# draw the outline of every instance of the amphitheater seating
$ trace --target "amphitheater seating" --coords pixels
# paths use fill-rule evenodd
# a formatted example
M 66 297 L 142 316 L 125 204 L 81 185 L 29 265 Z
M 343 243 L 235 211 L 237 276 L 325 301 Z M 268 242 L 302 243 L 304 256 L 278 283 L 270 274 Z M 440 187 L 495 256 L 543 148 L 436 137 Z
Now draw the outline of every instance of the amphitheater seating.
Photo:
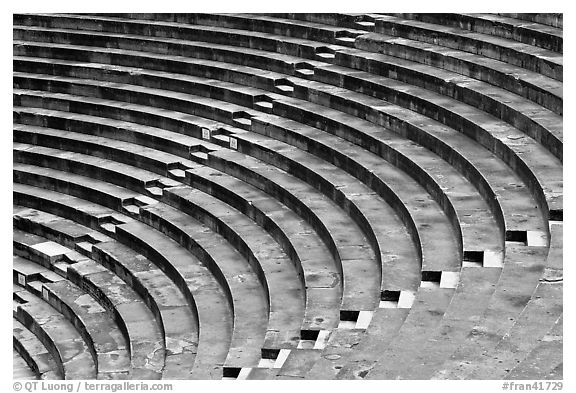
M 18 379 L 562 379 L 563 273 L 563 16 L 559 14 L 15 14 L 13 57 L 13 371 Z

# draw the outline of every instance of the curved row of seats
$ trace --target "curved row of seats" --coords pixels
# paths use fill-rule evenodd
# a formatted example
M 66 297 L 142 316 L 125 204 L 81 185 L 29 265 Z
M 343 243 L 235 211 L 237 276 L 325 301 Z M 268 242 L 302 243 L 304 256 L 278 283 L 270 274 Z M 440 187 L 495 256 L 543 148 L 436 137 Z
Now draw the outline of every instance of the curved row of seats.
M 240 379 L 363 379 L 526 378 L 535 367 L 543 378 L 557 378 L 563 371 L 557 351 L 562 323 L 562 35 L 560 19 L 543 15 L 528 23 L 515 15 L 459 14 L 224 14 L 15 15 L 14 20 L 14 272 L 15 362 L 23 374 L 37 378 Z M 78 356 L 63 350 L 73 344 Z

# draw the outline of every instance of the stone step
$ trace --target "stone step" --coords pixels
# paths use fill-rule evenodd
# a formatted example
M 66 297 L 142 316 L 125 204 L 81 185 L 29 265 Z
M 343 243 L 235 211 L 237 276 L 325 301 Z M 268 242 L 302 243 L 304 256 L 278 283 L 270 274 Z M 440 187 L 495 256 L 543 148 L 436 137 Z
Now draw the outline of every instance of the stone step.
M 293 315 L 289 309 L 271 310 L 267 294 L 273 299 L 278 288 L 267 286 L 271 277 L 263 277 L 261 267 L 254 268 L 244 255 L 237 251 L 236 246 L 230 243 L 223 237 L 187 214 L 185 210 L 173 208 L 162 203 L 150 208 L 141 210 L 141 217 L 144 222 L 164 233 L 195 255 L 212 273 L 226 291 L 229 303 L 234 307 L 234 328 L 230 346 L 224 368 L 240 368 L 257 364 L 260 358 L 260 349 L 263 345 L 267 327 L 277 328 L 269 322 L 269 316 L 284 312 L 289 316 Z M 285 298 L 281 298 L 288 305 L 293 304 Z M 171 193 L 174 188 L 170 188 L 165 191 Z M 289 296 L 280 290 L 280 295 Z M 286 328 L 279 325 L 279 329 Z
M 12 360 L 13 368 L 13 379 L 24 380 L 33 380 L 37 379 L 36 375 L 32 368 L 28 365 L 22 356 L 13 348 L 13 362 Z
M 548 333 L 540 339 L 538 343 L 525 359 L 513 368 L 504 378 L 516 380 L 529 379 L 534 379 L 553 380 L 562 379 L 563 369 L 563 317 L 560 317 L 555 323 Z
M 116 241 L 104 242 L 93 247 L 93 258 L 125 281 L 131 284 L 132 288 L 138 293 L 154 314 L 157 320 L 162 322 L 162 328 L 166 345 L 165 367 L 163 373 L 163 379 L 189 379 L 198 346 L 198 319 L 194 302 L 189 303 L 185 295 L 170 278 L 167 274 L 146 257 L 127 246 Z
M 164 198 L 164 202 L 176 209 L 193 217 L 227 240 L 243 257 L 251 265 L 268 297 L 269 309 L 269 317 L 267 330 L 262 352 L 296 346 L 303 320 L 306 294 L 300 265 L 296 265 L 273 238 L 262 228 L 239 211 L 211 196 L 186 186 L 167 189 Z M 155 213 L 160 209 L 148 209 L 142 214 Z
M 147 183 L 149 191 L 155 187 L 160 188 L 177 184 L 178 180 L 166 178 L 173 176 L 170 172 L 173 168 L 186 167 L 191 168 L 198 165 L 189 161 L 190 165 L 182 164 L 181 159 L 174 155 L 133 143 L 110 139 L 111 138 L 85 134 L 80 130 L 85 130 L 91 126 L 86 122 L 76 122 L 69 128 L 75 131 L 66 131 L 59 129 L 46 128 L 28 124 L 35 122 L 24 118 L 23 113 L 26 112 L 40 120 L 44 119 L 49 121 L 58 119 L 65 120 L 60 115 L 67 115 L 62 112 L 52 111 L 44 117 L 43 110 L 23 108 L 18 108 L 19 116 L 18 121 L 23 121 L 27 124 L 15 124 L 13 128 L 16 141 L 23 144 L 33 144 L 39 146 L 51 147 L 69 151 L 103 157 L 152 172 L 160 176 L 158 182 Z M 90 119 L 97 121 L 98 117 Z
M 211 154 L 208 162 L 209 166 L 238 178 L 260 189 L 270 193 L 289 207 L 298 212 L 307 211 L 311 219 L 319 220 L 319 224 L 329 231 L 334 242 L 331 246 L 338 254 L 343 268 L 343 294 L 349 296 L 343 298 L 341 310 L 373 310 L 378 304 L 379 300 L 380 278 L 379 266 L 375 257 L 360 229 L 347 215 L 325 196 L 306 183 L 276 168 L 267 165 L 260 161 L 233 151 L 220 150 L 217 155 Z
M 481 365 L 484 358 L 484 353 L 491 353 L 496 349 L 503 338 L 510 333 L 521 314 L 529 302 L 542 274 L 548 247 L 540 247 L 521 245 L 508 242 L 502 271 L 493 293 L 482 316 L 476 323 L 465 340 L 452 354 L 432 375 L 433 379 L 467 378 L 486 378 Z M 494 373 L 505 373 L 508 367 L 503 363 L 493 369 Z
M 33 370 L 35 377 L 45 380 L 58 379 L 62 379 L 62 370 L 58 368 L 54 355 L 47 348 L 38 337 L 17 320 L 13 318 L 13 347 L 25 361 L 29 367 Z
M 322 239 L 322 233 L 317 231 L 302 217 L 282 203 L 263 191 L 227 174 L 208 167 L 186 171 L 187 181 L 191 186 L 225 202 L 240 211 L 266 228 L 292 259 L 297 261 L 302 267 L 306 289 L 306 307 L 302 330 L 329 330 L 337 326 L 339 321 L 339 310 L 342 294 L 341 282 L 337 261 L 333 259 L 327 245 L 331 241 Z
M 163 270 L 176 284 L 189 300 L 195 304 L 199 326 L 198 348 L 194 365 L 191 371 L 190 378 L 195 379 L 221 379 L 223 370 L 215 365 L 224 363 L 228 352 L 233 329 L 233 314 L 224 291 L 210 272 L 201 262 L 188 251 L 170 238 L 142 223 L 134 221 L 130 223 L 118 225 L 116 231 L 118 240 L 148 258 Z
M 136 293 L 123 281 L 112 272 L 92 260 L 85 260 L 74 264 L 69 267 L 67 272 L 68 279 L 95 298 L 107 311 L 113 315 L 129 346 L 130 360 L 130 369 L 129 374 L 130 378 L 145 379 L 161 379 L 164 366 L 165 348 L 164 338 L 157 320 L 148 307 Z
M 549 50 L 561 53 L 563 47 L 562 30 L 555 27 L 543 25 L 538 23 L 527 23 L 523 20 L 500 16 L 495 14 L 464 14 L 460 13 L 444 14 L 389 14 L 396 17 L 452 27 L 521 42 L 525 44 L 537 46 Z
M 507 39 L 462 30 L 451 26 L 434 24 L 382 15 L 376 19 L 375 32 L 433 44 L 482 56 L 519 66 L 531 71 L 536 72 L 557 80 L 562 81 L 562 54 L 525 44 L 511 42 Z
M 15 318 L 35 334 L 46 347 L 50 348 L 60 371 L 64 379 L 96 379 L 96 367 L 89 350 L 88 346 L 74 326 L 61 314 L 55 309 L 39 298 L 27 292 L 27 296 L 20 295 L 26 303 L 19 304 L 15 312 Z

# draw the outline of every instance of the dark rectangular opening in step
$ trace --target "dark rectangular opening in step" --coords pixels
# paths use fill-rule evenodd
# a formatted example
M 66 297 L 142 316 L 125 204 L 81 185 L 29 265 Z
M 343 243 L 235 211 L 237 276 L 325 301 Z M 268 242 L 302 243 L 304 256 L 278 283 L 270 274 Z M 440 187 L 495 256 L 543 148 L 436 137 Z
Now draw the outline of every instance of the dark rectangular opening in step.
M 469 262 L 471 262 L 482 263 L 484 259 L 484 251 L 464 251 L 463 256 L 463 260 Z
M 527 242 L 527 231 L 517 230 L 507 230 L 506 233 L 505 239 L 506 241 L 523 243 L 526 244 Z
M 301 330 L 301 340 L 305 340 L 316 341 L 318 337 L 320 331 L 318 330 Z
M 401 291 L 397 291 L 385 290 L 381 292 L 380 300 L 383 301 L 398 302 L 400 297 Z
M 563 221 L 563 210 L 557 209 L 553 209 L 549 211 L 549 220 L 552 221 Z
M 262 348 L 261 351 L 261 355 L 263 359 L 270 359 L 274 360 L 278 358 L 280 351 L 280 349 L 268 348 Z
M 228 378 L 237 378 L 241 370 L 241 368 L 237 367 L 225 367 L 227 366 L 223 367 L 223 377 Z
M 358 319 L 359 315 L 359 311 L 344 310 L 340 310 L 340 319 L 341 321 L 345 321 L 356 322 Z
M 422 281 L 427 282 L 440 283 L 442 274 L 442 271 L 422 271 L 421 275 L 422 279 Z

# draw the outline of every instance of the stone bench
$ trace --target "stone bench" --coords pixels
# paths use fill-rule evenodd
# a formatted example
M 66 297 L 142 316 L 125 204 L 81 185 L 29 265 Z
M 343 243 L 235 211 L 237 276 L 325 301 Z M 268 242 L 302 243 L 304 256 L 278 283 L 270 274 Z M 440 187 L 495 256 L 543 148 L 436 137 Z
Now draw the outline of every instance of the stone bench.
M 197 318 L 190 309 L 195 307 L 193 300 L 190 306 L 187 301 L 166 275 L 143 257 L 122 244 L 110 241 L 93 245 L 90 256 L 118 274 L 122 278 L 139 294 L 147 305 L 151 309 L 158 321 L 162 323 L 161 327 L 167 344 L 166 366 L 163 372 L 163 378 L 179 379 L 188 377 L 194 361 L 195 349 L 197 345 Z M 52 220 L 48 224 L 53 225 L 59 221 Z
M 142 256 L 127 247 L 108 238 L 105 242 L 98 243 L 92 246 L 88 255 L 114 272 L 136 291 L 151 310 L 161 325 L 167 347 L 166 366 L 163 372 L 163 378 L 187 378 L 194 361 L 195 349 L 197 345 L 197 318 L 192 312 L 186 300 L 166 275 Z M 68 227 L 79 225 L 67 220 L 51 218 L 46 224 L 55 232 L 64 224 Z M 32 218 L 37 221 L 38 214 L 47 215 L 47 213 L 37 211 Z M 48 291 L 55 289 L 49 286 Z M 90 230 L 85 227 L 85 232 Z M 58 238 L 64 238 L 61 234 Z M 19 219 L 18 223 L 24 221 Z
M 357 72 L 352 73 L 346 68 L 333 65 L 325 67 L 317 67 L 315 80 L 329 84 L 335 84 L 346 89 L 369 95 L 423 114 L 439 121 L 455 129 L 460 130 L 464 127 L 480 129 L 485 128 L 488 132 L 498 124 L 493 124 L 494 117 L 487 113 L 483 109 L 468 105 L 435 92 L 431 92 L 424 88 L 403 82 L 384 79 L 367 73 Z M 538 105 L 529 105 L 518 109 L 511 115 L 503 115 L 504 120 L 499 126 L 504 127 L 504 121 L 509 125 L 508 133 L 510 138 L 520 138 L 523 134 L 529 136 L 537 141 L 553 154 L 561 160 L 563 156 L 562 147 L 563 142 L 562 117 L 547 111 L 543 113 Z M 521 113 L 531 109 L 535 110 L 533 119 Z M 297 88 L 294 95 L 298 96 Z
M 438 47 L 437 56 L 442 56 L 448 62 L 433 58 L 426 62 L 441 68 L 446 67 L 459 74 L 467 74 L 474 78 L 483 80 L 493 85 L 507 89 L 541 104 L 558 113 L 562 113 L 562 83 L 554 80 L 520 68 L 512 65 L 507 65 L 504 72 L 497 71 L 504 65 L 500 62 L 487 58 L 475 58 L 474 62 L 470 61 L 471 56 L 465 55 L 460 57 L 461 66 L 452 66 L 447 63 L 456 61 L 454 57 L 459 52 L 452 50 L 443 50 L 439 47 L 399 38 L 388 37 L 391 44 L 385 48 L 389 54 L 403 58 L 410 53 L 414 53 L 410 59 L 415 62 L 421 63 L 430 56 L 425 54 L 436 47 Z M 287 18 L 326 24 L 334 26 L 364 30 L 371 32 L 375 32 L 375 21 L 379 18 L 379 14 L 309 14 L 270 14 L 277 18 Z M 357 49 L 339 49 L 335 51 L 334 64 L 349 66 L 349 59 L 345 65 L 342 62 L 350 52 L 355 53 Z M 378 37 L 374 34 L 368 34 L 357 38 L 356 47 L 359 48 L 367 42 Z M 397 69 L 392 69 L 390 75 L 396 75 Z M 415 55 L 417 48 L 421 48 L 420 55 Z M 429 15 L 441 15 L 439 14 L 425 14 Z M 384 58 L 390 57 L 379 55 Z M 398 58 L 391 61 L 398 61 Z M 473 16 L 478 17 L 478 13 Z
M 24 380 L 33 380 L 37 379 L 37 375 L 32 368 L 17 351 L 16 349 L 13 349 L 13 362 L 12 360 L 13 368 L 13 379 Z
M 390 16 L 380 16 L 375 21 L 376 25 L 375 32 L 433 44 L 464 51 L 509 63 L 544 75 L 562 82 L 562 54 L 524 44 L 510 41 L 502 38 L 464 31 L 458 28 L 398 18 Z
M 551 241 L 549 251 L 545 261 L 545 266 L 538 283 L 524 309 L 515 318 L 514 324 L 507 333 L 482 361 L 476 363 L 477 370 L 474 374 L 476 378 L 482 379 L 498 377 L 503 378 L 507 375 L 509 370 L 515 367 L 536 347 L 554 326 L 563 313 L 563 270 L 562 223 L 551 222 Z
M 16 182 L 70 194 L 92 202 L 100 203 L 105 206 L 126 214 L 137 215 L 139 207 L 156 202 L 153 199 L 112 184 L 100 181 L 93 180 L 88 177 L 58 170 L 47 167 L 16 163 L 13 168 L 14 178 Z
M 13 347 L 20 355 L 38 378 L 43 380 L 62 379 L 62 373 L 57 367 L 56 361 L 53 355 L 36 335 L 29 330 L 21 323 L 17 320 L 13 318 Z
M 21 303 L 17 307 L 14 313 L 16 319 L 36 335 L 53 356 L 63 378 L 68 380 L 81 379 L 96 379 L 96 367 L 87 345 L 80 334 L 71 323 L 61 314 L 47 303 L 29 292 L 22 291 L 15 293 Z
M 71 170 L 86 174 L 90 174 L 94 179 L 106 180 L 118 184 L 130 183 L 131 187 L 137 191 L 144 192 L 144 182 L 131 182 L 123 180 L 128 177 L 134 177 L 136 174 L 129 167 L 123 168 L 118 164 L 114 169 L 107 164 L 107 160 L 99 159 L 93 160 L 90 156 L 86 156 L 78 154 L 66 152 L 62 158 L 65 160 L 64 165 L 58 164 L 58 151 L 53 152 L 49 149 L 44 148 L 44 151 L 37 152 L 42 158 L 44 164 L 50 163 L 51 167 L 56 167 L 61 170 L 67 171 Z M 248 300 L 251 298 L 241 294 L 245 292 L 249 294 L 252 289 L 258 292 L 258 288 L 243 287 L 252 285 L 256 282 L 247 278 L 254 273 L 248 272 L 240 272 L 245 278 L 239 287 L 236 283 L 235 274 L 227 273 L 227 279 L 221 278 L 220 282 L 223 288 L 228 288 L 231 284 L 232 294 L 238 310 L 246 309 L 252 306 L 258 310 L 253 298 L 249 306 L 240 304 L 244 299 Z M 211 269 L 216 277 L 221 277 L 220 264 L 230 261 L 237 261 L 240 256 L 227 256 L 222 254 L 223 249 L 220 249 L 220 257 L 212 258 L 211 263 L 206 259 L 204 254 L 198 256 L 206 262 L 207 266 L 211 266 Z M 241 327 L 247 328 L 252 325 L 240 321 L 240 317 L 246 314 L 238 312 L 237 317 L 237 325 L 235 323 L 237 335 L 243 339 L 249 338 L 253 340 L 259 339 L 258 335 L 246 336 Z M 235 359 L 236 362 L 250 361 L 250 352 L 244 351 L 243 355 L 238 354 L 234 355 L 240 359 Z M 168 220 L 168 224 L 171 225 L 171 220 L 176 223 L 181 222 L 186 216 L 179 213 Z M 153 225 L 154 221 L 147 215 L 148 219 L 142 218 Z M 31 147 L 25 151 L 28 153 L 38 149 Z M 236 264 L 227 263 L 228 270 Z M 281 315 L 286 314 L 283 312 L 276 312 L 276 309 L 274 315 Z M 107 169 L 108 173 L 99 174 L 103 169 Z M 259 356 L 260 351 L 257 345 L 256 352 Z M 265 311 L 268 307 L 262 306 L 262 311 Z M 283 302 L 285 302 L 286 295 L 282 296 Z M 184 246 L 188 243 L 180 241 Z M 194 251 L 197 247 L 193 247 L 190 251 Z M 150 209 L 145 211 L 150 214 Z M 250 318 L 256 318 L 253 314 Z M 263 277 L 262 280 L 267 280 Z M 233 299 L 230 299 L 231 304 Z
M 94 245 L 92 255 L 95 260 L 112 271 L 119 277 L 130 284 L 152 311 L 159 322 L 161 320 L 166 349 L 165 367 L 163 371 L 163 379 L 185 379 L 189 378 L 196 354 L 198 343 L 198 319 L 194 302 L 190 303 L 186 297 L 167 274 L 147 258 L 125 245 L 116 241 L 111 241 Z
M 429 14 L 403 14 L 388 14 L 395 17 L 452 27 L 521 42 L 525 44 L 536 46 L 549 50 L 562 53 L 563 49 L 562 30 L 557 28 L 536 23 L 528 23 L 524 20 L 505 17 L 493 14 L 467 14 L 457 13 Z
M 101 334 L 94 325 L 88 327 L 86 318 L 93 318 L 98 311 L 104 315 L 113 314 L 115 321 L 114 327 L 119 328 L 117 336 L 122 336 L 130 346 L 126 354 L 127 364 L 123 365 L 122 360 L 122 350 L 126 349 L 123 343 L 114 345 L 115 353 L 105 357 L 102 375 L 105 379 L 130 376 L 138 377 L 144 379 L 156 379 L 160 377 L 162 368 L 164 365 L 163 342 L 160 348 L 153 342 L 156 331 L 156 339 L 163 340 L 161 336 L 154 317 L 140 299 L 127 284 L 105 268 L 97 264 L 92 260 L 85 258 L 68 265 L 64 273 L 67 280 L 59 280 L 65 282 L 69 281 L 77 286 L 67 288 L 62 292 L 57 289 L 68 284 L 56 284 L 52 286 L 46 284 L 40 285 L 38 296 L 43 298 L 64 315 L 77 327 L 81 327 L 80 332 L 84 329 L 84 337 L 98 370 L 100 355 L 99 349 L 111 347 L 110 343 L 99 346 L 92 337 L 96 338 Z M 77 295 L 74 299 L 88 294 L 98 300 L 99 305 L 92 302 L 95 307 L 91 313 L 81 316 L 77 313 L 89 312 L 67 297 Z M 110 337 L 115 337 L 114 329 L 108 328 Z M 161 354 L 161 368 L 154 369 L 155 362 L 160 362 Z M 96 347 L 90 350 L 90 344 Z M 107 371 L 107 365 L 113 368 Z M 18 281 L 22 273 L 18 273 Z M 100 321 L 100 327 L 105 325 Z M 63 296 L 69 299 L 64 301 Z M 127 369 L 128 364 L 132 365 Z M 114 364 L 116 359 L 118 363 Z
M 227 356 L 233 329 L 233 314 L 224 291 L 210 272 L 202 263 L 187 250 L 168 237 L 142 223 L 135 221 L 115 227 L 118 240 L 145 256 L 162 269 L 176 284 L 189 300 L 194 302 L 198 317 L 199 329 L 198 347 L 195 361 L 189 378 L 210 379 L 219 379 L 223 376 L 221 367 L 215 368 L 214 364 L 223 364 Z
M 476 55 L 426 43 L 420 43 L 406 39 L 380 35 L 380 34 L 369 33 L 358 38 L 356 48 L 370 52 L 374 52 L 432 66 L 483 81 L 496 86 L 501 86 L 510 91 L 518 94 L 539 104 L 543 104 L 551 110 L 559 111 L 560 105 L 563 95 L 561 82 L 535 72 L 531 72 L 516 66 L 503 63 L 492 59 L 480 57 Z
M 508 241 L 503 268 L 493 293 L 482 316 L 476 323 L 465 339 L 445 362 L 437 368 L 426 369 L 426 374 L 436 379 L 450 379 L 456 376 L 472 378 L 487 378 L 482 367 L 483 353 L 491 353 L 498 345 L 503 337 L 509 333 L 518 317 L 530 301 L 532 295 L 537 286 L 543 271 L 545 258 L 548 248 L 543 246 L 529 246 Z M 502 363 L 502 369 L 499 365 L 490 371 L 505 373 L 506 366 Z
M 286 295 L 276 286 L 267 287 L 270 278 L 262 276 L 260 267 L 253 268 L 248 260 L 242 255 L 225 239 L 209 228 L 188 215 L 180 209 L 176 209 L 162 203 L 154 207 L 141 210 L 141 217 L 143 221 L 166 234 L 192 253 L 207 266 L 225 290 L 230 305 L 234 312 L 234 328 L 228 353 L 224 366 L 226 375 L 228 369 L 237 369 L 255 364 L 259 361 L 267 326 L 273 314 L 267 298 L 273 299 L 278 293 Z M 173 187 L 165 191 L 171 193 Z
M 69 319 L 77 328 L 90 348 L 94 351 L 93 356 L 97 366 L 97 379 L 124 379 L 129 375 L 130 355 L 126 343 L 119 328 L 104 308 L 98 304 L 96 300 L 78 287 L 67 280 L 62 280 L 57 282 L 43 284 L 43 296 L 46 301 Z
M 339 307 L 342 294 L 340 269 L 331 254 L 324 240 L 306 220 L 277 200 L 264 192 L 238 179 L 208 167 L 201 167 L 186 172 L 187 182 L 191 186 L 219 199 L 240 211 L 257 222 L 269 232 L 293 260 L 301 265 L 306 285 L 306 306 L 304 320 L 302 330 L 328 330 L 338 325 L 339 317 Z
M 148 307 L 136 293 L 123 281 L 107 269 L 93 261 L 88 259 L 71 265 L 67 271 L 68 279 L 95 297 L 104 308 L 113 315 L 124 335 L 130 350 L 130 377 L 141 379 L 160 379 L 164 368 L 165 346 L 164 339 L 158 322 Z
M 499 15 L 531 22 L 537 23 L 563 29 L 563 13 L 499 13 Z
M 563 317 L 561 316 L 547 334 L 541 338 L 533 350 L 517 365 L 506 375 L 505 379 L 511 379 L 515 380 L 536 378 L 546 380 L 557 380 L 562 378 L 563 370 Z
M 19 148 L 14 150 L 15 161 L 31 165 L 38 164 L 63 171 L 89 176 L 98 179 L 154 197 L 161 196 L 163 188 L 180 185 L 182 183 L 166 178 L 157 176 L 153 173 L 105 158 L 96 157 L 86 154 L 72 152 L 68 150 L 55 149 L 47 147 L 21 144 Z M 82 145 L 82 140 L 77 142 Z
M 18 183 L 13 183 L 13 196 L 15 204 L 44 211 L 70 219 L 87 227 L 98 230 L 106 234 L 111 235 L 115 234 L 115 227 L 119 224 L 133 221 L 132 219 L 111 209 L 95 203 L 87 201 L 77 197 L 32 186 Z
M 39 235 L 73 250 L 86 254 L 91 252 L 91 247 L 97 243 L 111 240 L 109 237 L 101 233 L 74 222 L 48 213 L 33 209 L 24 209 L 19 211 L 15 211 L 13 216 L 14 224 L 27 232 Z
M 188 251 L 182 248 L 174 250 L 175 243 L 159 233 L 156 236 L 148 226 L 138 226 L 135 233 L 127 230 L 134 225 L 119 225 L 115 225 L 114 232 L 118 239 L 154 261 L 158 265 L 176 282 L 180 289 L 189 293 L 189 299 L 201 296 L 200 301 L 193 300 L 197 308 L 201 307 L 203 312 L 199 312 L 200 334 L 198 351 L 192 374 L 207 377 L 218 378 L 218 370 L 211 370 L 213 362 L 221 356 L 226 356 L 229 342 L 225 337 L 228 332 L 227 319 L 229 318 L 227 309 L 228 305 L 219 286 L 209 272 L 197 261 L 199 272 L 191 271 L 188 262 L 185 266 L 181 266 L 186 260 L 195 259 Z M 162 252 L 168 252 L 167 256 L 162 253 L 149 255 L 155 247 L 161 247 Z M 218 297 L 222 297 L 221 312 L 216 308 Z M 198 291 L 198 281 L 200 277 L 206 282 L 200 285 L 202 292 Z M 155 236 L 143 242 L 141 236 Z M 99 184 L 103 186 L 102 182 L 91 180 L 92 185 Z M 69 173 L 63 173 L 60 175 L 71 179 Z M 216 320 L 225 325 L 213 326 Z M 185 260 L 177 253 L 187 255 Z M 74 183 L 68 183 L 73 189 Z M 203 330 L 202 325 L 209 326 Z M 204 315 L 208 311 L 211 315 Z M 209 292 L 209 286 L 213 286 Z M 56 173 L 52 169 L 52 174 Z M 160 244 L 155 246 L 155 242 Z M 193 289 L 191 293 L 189 287 Z
M 295 261 L 291 261 L 279 245 L 266 231 L 240 212 L 235 210 L 228 205 L 206 194 L 187 187 L 175 187 L 166 190 L 163 200 L 170 205 L 202 222 L 214 231 L 221 235 L 242 254 L 245 259 L 252 265 L 267 293 L 270 312 L 267 331 L 262 352 L 265 356 L 267 350 L 295 346 L 294 337 L 298 338 L 304 315 L 304 304 L 306 297 L 300 265 L 295 265 Z M 151 212 L 152 214 L 158 209 L 145 209 Z
M 155 180 L 147 184 L 147 188 L 154 193 L 160 189 L 176 183 L 172 180 L 167 181 L 164 177 L 171 177 L 178 178 L 173 171 L 177 171 L 179 167 L 191 168 L 196 165 L 192 162 L 181 158 L 177 156 L 130 142 L 126 142 L 80 132 L 83 125 L 89 128 L 90 122 L 77 122 L 72 126 L 66 128 L 74 131 L 35 126 L 28 124 L 45 119 L 49 121 L 56 121 L 61 113 L 54 111 L 47 113 L 43 110 L 18 107 L 20 124 L 13 124 L 15 142 L 49 147 L 86 154 L 113 159 L 114 161 L 152 172 L 157 174 L 158 184 Z M 31 119 L 26 116 L 32 115 L 36 119 Z
M 217 155 L 209 154 L 207 164 L 212 167 L 242 180 L 269 193 L 282 202 L 299 213 L 304 212 L 318 218 L 330 232 L 335 244 L 331 245 L 337 252 L 343 267 L 344 295 L 349 294 L 349 298 L 344 296 L 341 310 L 373 310 L 378 303 L 379 283 L 379 266 L 372 251 L 367 245 L 367 241 L 360 230 L 346 213 L 342 211 L 331 201 L 311 186 L 300 180 L 260 161 L 233 151 L 219 150 Z M 367 290 L 372 287 L 376 292 Z

